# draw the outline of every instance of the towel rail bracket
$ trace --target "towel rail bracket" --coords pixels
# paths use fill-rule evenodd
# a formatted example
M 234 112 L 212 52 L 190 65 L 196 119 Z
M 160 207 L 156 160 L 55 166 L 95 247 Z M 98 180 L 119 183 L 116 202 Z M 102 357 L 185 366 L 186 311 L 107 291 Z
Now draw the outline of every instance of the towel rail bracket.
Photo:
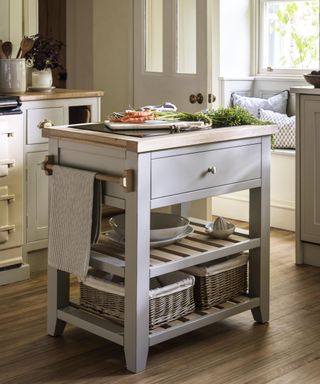
M 123 174 L 120 176 L 110 175 L 97 173 L 95 177 L 95 178 L 99 180 L 104 181 L 120 184 L 126 192 L 133 192 L 134 190 L 134 170 L 130 169 L 126 169 L 128 170 L 124 170 Z M 53 171 L 54 161 L 54 156 L 52 155 L 47 155 L 42 163 L 42 168 L 45 172 L 45 174 L 49 176 L 52 175 Z

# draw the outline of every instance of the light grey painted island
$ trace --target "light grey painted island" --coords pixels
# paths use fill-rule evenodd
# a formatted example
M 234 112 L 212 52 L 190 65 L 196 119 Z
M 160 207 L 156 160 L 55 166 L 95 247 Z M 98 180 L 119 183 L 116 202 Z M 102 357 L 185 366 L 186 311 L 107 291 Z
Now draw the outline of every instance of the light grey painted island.
M 66 322 L 75 325 L 124 346 L 127 368 L 134 373 L 145 369 L 149 347 L 153 345 L 244 311 L 251 310 L 255 321 L 263 323 L 269 320 L 269 232 L 270 198 L 269 193 L 270 135 L 276 131 L 276 126 L 243 126 L 142 138 L 83 130 L 76 127 L 55 127 L 43 129 L 43 135 L 49 138 L 49 153 L 56 164 L 91 170 L 106 175 L 105 204 L 126 209 L 126 237 L 124 259 L 105 256 L 102 261 L 92 253 L 90 265 L 125 278 L 125 318 L 123 326 L 82 311 L 69 304 L 68 274 L 50 267 L 48 271 L 48 334 L 55 336 L 62 334 Z M 197 311 L 166 326 L 149 330 L 149 278 L 249 250 L 249 288 L 247 294 L 205 311 Z M 175 244 L 156 250 L 150 249 L 150 209 L 173 205 L 175 211 L 186 213 L 185 209 L 190 201 L 244 189 L 250 189 L 250 217 L 249 232 L 238 230 L 233 240 L 217 240 L 213 243 L 199 240 L 198 246 L 189 246 L 197 237 L 181 241 L 185 253 L 174 251 Z M 190 219 L 199 234 L 203 229 L 203 221 Z

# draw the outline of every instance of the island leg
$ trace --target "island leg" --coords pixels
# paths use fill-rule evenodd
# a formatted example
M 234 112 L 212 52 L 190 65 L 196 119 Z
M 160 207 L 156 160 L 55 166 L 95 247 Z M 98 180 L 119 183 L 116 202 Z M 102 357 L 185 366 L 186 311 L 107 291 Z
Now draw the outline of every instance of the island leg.
M 62 334 L 64 330 L 66 324 L 63 320 L 58 319 L 57 314 L 58 309 L 68 306 L 69 302 L 69 274 L 52 267 L 48 266 L 48 296 L 47 331 L 49 335 L 54 336 L 58 336 Z
M 191 202 L 186 202 L 188 203 L 184 203 L 173 205 L 171 208 L 171 210 L 173 214 L 185 217 L 189 217 L 191 213 Z
M 63 333 L 66 323 L 63 321 L 57 318 L 57 313 L 58 309 L 63 308 L 69 305 L 69 274 L 52 267 L 48 266 L 48 280 L 47 287 L 48 285 L 47 310 L 47 331 L 50 336 L 58 336 Z M 57 165 L 59 162 L 59 155 L 58 140 L 51 139 L 49 143 L 49 154 L 54 156 L 54 161 Z M 49 177 L 49 203 L 51 200 L 52 178 Z M 50 203 L 49 205 L 49 218 L 50 216 Z
M 255 321 L 259 323 L 264 323 L 269 321 L 269 302 L 270 258 L 270 137 L 262 137 L 262 147 L 261 188 L 250 189 L 250 202 L 249 225 L 250 237 L 260 237 L 261 241 L 260 247 L 250 251 L 249 268 L 249 290 L 250 296 L 260 297 L 260 306 L 251 310 Z
M 150 154 L 137 155 L 132 153 L 128 158 L 128 168 L 135 169 L 135 192 L 128 193 L 126 197 L 126 231 L 125 236 L 126 240 L 125 251 L 126 268 L 125 269 L 125 311 L 124 334 L 124 347 L 127 369 L 132 372 L 140 372 L 145 369 L 147 360 L 149 345 L 149 288 L 150 284 L 149 277 L 150 243 Z

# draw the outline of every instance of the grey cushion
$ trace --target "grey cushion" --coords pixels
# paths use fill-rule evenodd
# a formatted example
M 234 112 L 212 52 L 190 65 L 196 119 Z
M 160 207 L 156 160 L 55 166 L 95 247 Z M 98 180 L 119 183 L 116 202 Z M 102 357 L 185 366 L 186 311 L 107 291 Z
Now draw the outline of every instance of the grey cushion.
M 259 113 L 260 115 L 260 120 L 269 122 L 277 125 L 279 130 L 275 135 L 274 147 L 280 149 L 295 149 L 295 116 L 290 117 L 285 114 L 282 114 L 271 111 L 260 109 Z
M 290 93 L 287 91 L 283 91 L 270 97 L 266 99 L 253 97 L 242 96 L 235 93 L 231 93 L 231 102 L 232 106 L 240 106 L 248 111 L 257 118 L 259 117 L 259 109 L 269 110 L 283 114 L 286 114 L 288 98 Z

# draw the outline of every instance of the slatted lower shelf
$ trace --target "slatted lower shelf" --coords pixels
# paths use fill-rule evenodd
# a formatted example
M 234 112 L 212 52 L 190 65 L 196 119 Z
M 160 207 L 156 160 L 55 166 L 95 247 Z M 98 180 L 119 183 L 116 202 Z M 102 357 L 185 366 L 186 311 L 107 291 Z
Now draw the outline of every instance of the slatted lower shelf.
M 58 310 L 58 319 L 65 321 L 65 322 L 86 330 L 92 333 L 116 343 L 123 346 L 123 336 L 124 330 L 123 326 L 117 324 L 107 319 L 104 319 L 91 314 L 74 307 L 70 305 L 68 307 Z
M 249 239 L 248 232 L 237 228 L 234 234 L 224 240 L 211 238 L 205 232 L 205 221 L 194 219 L 189 219 L 194 230 L 192 234 L 177 242 L 160 248 L 150 248 L 150 277 L 154 277 L 198 264 L 203 263 L 247 250 L 260 247 L 260 238 Z M 102 236 L 99 244 L 94 247 L 90 263 L 95 268 L 100 269 L 117 275 L 123 277 L 125 266 L 125 255 L 124 248 L 109 241 L 106 236 Z
M 160 343 L 177 336 L 184 334 L 229 317 L 259 306 L 260 302 L 260 298 L 250 298 L 246 296 L 239 296 L 235 298 L 206 310 L 198 310 L 180 319 L 168 323 L 160 327 L 150 330 L 149 335 L 149 345 L 151 346 Z M 76 308 L 72 305 L 58 311 L 58 318 L 71 324 L 81 328 L 123 346 L 124 338 L 124 327 L 109 320 Z
M 186 333 L 216 322 L 245 311 L 260 306 L 260 298 L 251 298 L 244 296 L 239 296 L 235 298 L 206 310 L 196 311 L 187 316 L 183 317 L 182 319 L 176 320 L 165 325 L 152 330 L 149 335 L 149 345 L 151 346 Z

